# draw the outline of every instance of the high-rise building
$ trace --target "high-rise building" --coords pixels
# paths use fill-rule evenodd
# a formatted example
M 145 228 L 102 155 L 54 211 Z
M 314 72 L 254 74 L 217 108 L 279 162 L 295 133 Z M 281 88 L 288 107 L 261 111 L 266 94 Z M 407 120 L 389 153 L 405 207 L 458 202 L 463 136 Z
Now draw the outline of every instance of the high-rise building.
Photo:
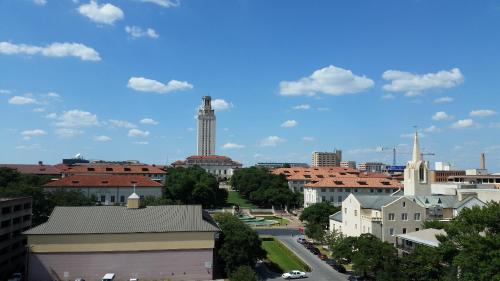
M 205 96 L 202 98 L 203 102 L 203 106 L 199 109 L 198 114 L 197 148 L 197 154 L 200 156 L 206 156 L 215 155 L 215 144 L 216 122 L 216 118 L 213 110 L 211 106 L 211 96 Z
M 356 168 L 356 161 L 343 161 L 341 162 L 340 163 L 340 167 L 347 168 L 357 169 Z
M 384 163 L 378 162 L 364 162 L 358 164 L 358 170 L 363 172 L 374 173 L 381 173 L 386 170 L 386 166 Z
M 312 166 L 315 167 L 329 167 L 334 166 L 339 167 L 342 160 L 342 151 L 340 150 L 335 149 L 334 152 L 316 152 L 316 151 L 312 153 Z

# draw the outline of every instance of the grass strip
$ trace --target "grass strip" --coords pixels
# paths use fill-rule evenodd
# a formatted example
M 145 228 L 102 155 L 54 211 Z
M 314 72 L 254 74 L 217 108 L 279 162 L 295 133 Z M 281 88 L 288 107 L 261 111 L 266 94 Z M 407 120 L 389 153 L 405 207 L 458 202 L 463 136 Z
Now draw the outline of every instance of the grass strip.
M 279 241 L 272 237 L 261 237 L 262 241 L 262 245 L 263 249 L 267 252 L 267 257 L 268 261 L 272 264 L 273 269 L 279 269 L 279 273 L 286 272 L 293 270 L 310 271 L 310 267 L 305 263 L 283 244 Z

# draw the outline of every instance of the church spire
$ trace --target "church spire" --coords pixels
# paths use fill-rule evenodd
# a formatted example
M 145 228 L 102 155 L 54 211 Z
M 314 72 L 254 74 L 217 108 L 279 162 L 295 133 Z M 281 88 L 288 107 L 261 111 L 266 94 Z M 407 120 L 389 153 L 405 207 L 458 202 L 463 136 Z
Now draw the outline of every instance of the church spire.
M 414 141 L 412 157 L 412 162 L 415 163 L 421 160 L 420 157 L 421 159 L 420 153 L 421 155 L 420 149 L 418 133 L 418 132 L 416 129 L 414 137 Z

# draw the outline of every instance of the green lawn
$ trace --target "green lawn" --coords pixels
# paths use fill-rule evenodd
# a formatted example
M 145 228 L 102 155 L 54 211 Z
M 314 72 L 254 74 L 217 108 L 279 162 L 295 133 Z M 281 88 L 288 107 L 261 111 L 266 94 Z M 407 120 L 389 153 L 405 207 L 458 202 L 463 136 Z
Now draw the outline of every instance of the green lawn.
M 241 197 L 237 191 L 229 191 L 228 194 L 227 202 L 229 205 L 233 205 L 238 204 L 240 207 L 245 208 L 256 208 L 256 206 L 249 202 L 245 199 Z
M 285 219 L 273 216 L 256 216 L 262 218 L 269 220 L 274 220 L 278 221 L 279 226 L 284 226 L 288 225 L 289 221 Z
M 281 272 L 287 272 L 291 270 L 310 271 L 310 267 L 306 264 L 292 252 L 284 245 L 280 242 L 271 237 L 262 237 L 262 247 L 267 253 L 267 258 L 270 262 L 278 267 Z

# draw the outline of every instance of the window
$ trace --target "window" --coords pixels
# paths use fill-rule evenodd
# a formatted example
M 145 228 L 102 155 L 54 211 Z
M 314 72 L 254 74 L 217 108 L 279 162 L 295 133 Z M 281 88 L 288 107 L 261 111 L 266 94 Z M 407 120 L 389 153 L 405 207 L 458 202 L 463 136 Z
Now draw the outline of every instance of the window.
M 415 228 L 415 231 L 419 231 L 419 228 Z
M 414 215 L 414 219 L 417 221 L 420 221 L 420 213 L 415 213 Z
M 347 208 L 344 208 L 344 213 L 347 214 Z
M 325 202 L 326 201 L 326 197 L 324 196 L 320 197 L 322 198 L 322 201 L 320 202 Z
M 357 224 L 355 224 L 355 229 L 357 229 Z
M 402 213 L 401 215 L 401 219 L 405 221 L 409 220 L 408 219 L 407 213 Z
M 128 167 L 126 167 L 125 166 L 124 171 L 129 172 L 132 170 Z
M 357 210 L 354 210 L 354 216 L 357 216 L 358 213 Z
M 388 220 L 393 221 L 395 220 L 395 214 L 393 213 L 389 213 L 388 216 Z
M 106 171 L 113 171 L 113 168 L 107 167 L 106 166 Z
M 374 193 L 374 189 L 370 189 L 370 193 Z
M 31 203 L 25 203 L 24 205 L 24 209 L 30 209 L 31 207 Z
M 321 192 L 326 192 L 326 190 L 327 189 L 323 188 L 322 187 Z
M 13 209 L 15 211 L 13 212 L 20 211 L 22 209 L 22 205 L 20 203 L 19 205 L 15 205 Z
M 100 198 L 100 202 L 105 202 L 106 200 L 106 196 L 105 195 L 101 195 Z
M 121 195 L 123 196 L 120 196 L 120 202 L 123 203 L 125 202 L 125 196 Z
M 389 234 L 392 236 L 394 236 L 394 229 L 392 228 L 389 229 Z
M 338 202 L 342 202 L 342 196 L 338 196 Z
M 3 207 L 2 210 L 2 214 L 7 214 L 11 213 L 11 207 Z
M 110 202 L 114 203 L 115 201 L 115 197 L 113 194 L 110 199 Z
M 358 189 L 354 189 L 354 192 L 357 193 L 358 191 Z
M 389 189 L 385 189 L 386 194 L 387 193 L 390 193 L 391 190 Z
M 404 200 L 402 204 L 403 208 L 407 207 L 406 206 L 406 202 Z
M 402 228 L 402 233 L 405 234 L 406 234 L 406 228 Z
M 382 189 L 377 189 L 378 194 L 379 193 L 382 193 Z
M 334 196 L 330 196 L 330 202 L 334 202 Z

